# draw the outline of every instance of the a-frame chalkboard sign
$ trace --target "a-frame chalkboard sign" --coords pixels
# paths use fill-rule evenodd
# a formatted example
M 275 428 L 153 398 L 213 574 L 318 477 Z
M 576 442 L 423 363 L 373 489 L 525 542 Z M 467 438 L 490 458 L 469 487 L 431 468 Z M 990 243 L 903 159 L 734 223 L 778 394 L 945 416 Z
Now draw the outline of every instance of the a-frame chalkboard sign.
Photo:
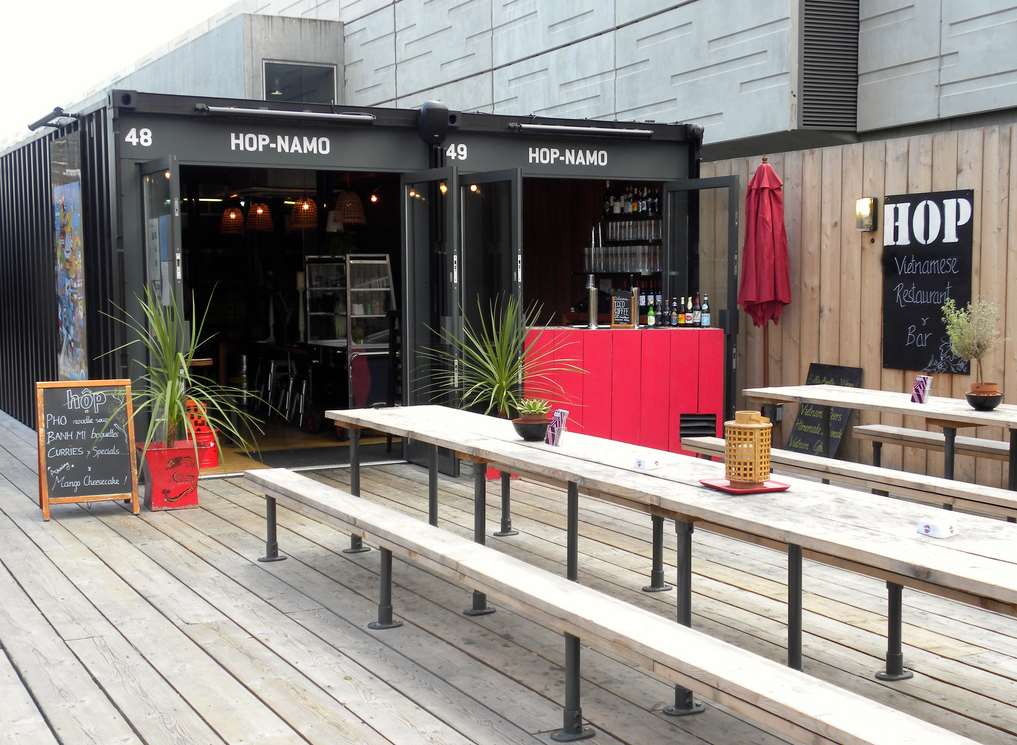
M 133 514 L 139 513 L 136 461 L 130 379 L 63 381 L 36 382 L 39 476 L 39 501 L 44 520 L 50 520 L 50 505 L 104 501 L 130 501 Z

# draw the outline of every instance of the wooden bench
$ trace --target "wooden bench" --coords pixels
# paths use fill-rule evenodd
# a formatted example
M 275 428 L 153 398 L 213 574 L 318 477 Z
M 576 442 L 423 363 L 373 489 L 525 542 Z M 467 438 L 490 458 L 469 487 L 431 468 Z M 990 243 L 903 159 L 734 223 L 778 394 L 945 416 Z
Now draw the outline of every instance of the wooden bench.
M 945 444 L 944 433 L 878 424 L 860 425 L 853 427 L 854 434 L 860 438 L 872 442 L 874 463 L 880 465 L 882 444 L 891 444 L 928 450 L 943 451 Z M 1007 461 L 1010 453 L 1009 442 L 964 436 L 957 436 L 955 440 L 955 454 Z
M 564 727 L 551 737 L 559 742 L 592 737 L 593 731 L 583 725 L 580 703 L 580 640 L 588 647 L 622 659 L 657 677 L 674 683 L 688 695 L 678 701 L 677 715 L 699 711 L 694 695 L 723 705 L 779 736 L 806 743 L 886 743 L 920 745 L 973 742 L 961 736 L 751 653 L 672 621 L 406 515 L 284 469 L 248 471 L 245 478 L 266 496 L 268 558 L 276 553 L 275 500 L 299 503 L 351 525 L 352 532 L 380 547 L 381 563 L 378 619 L 368 626 L 377 630 L 397 628 L 391 603 L 392 555 L 396 555 L 465 588 L 479 588 L 505 606 L 564 635 L 566 656 Z
M 936 506 L 1004 518 L 1012 522 L 1017 520 L 1017 493 L 1010 490 L 985 486 L 927 475 L 833 459 L 774 448 L 771 452 L 771 467 L 774 472 L 806 476 Z M 716 437 L 683 438 L 682 447 L 699 455 L 724 458 L 725 439 Z

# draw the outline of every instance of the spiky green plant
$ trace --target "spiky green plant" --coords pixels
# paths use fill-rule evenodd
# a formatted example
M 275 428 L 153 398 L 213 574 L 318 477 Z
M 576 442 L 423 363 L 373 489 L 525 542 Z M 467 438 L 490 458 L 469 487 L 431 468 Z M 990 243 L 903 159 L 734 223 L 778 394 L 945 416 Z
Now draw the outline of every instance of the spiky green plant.
M 547 400 L 540 398 L 524 398 L 519 402 L 518 412 L 519 416 L 525 416 L 538 417 L 547 415 L 550 410 L 550 404 Z
M 465 312 L 462 336 L 450 330 L 432 330 L 442 344 L 422 350 L 422 356 L 433 363 L 429 379 L 420 382 L 426 391 L 454 395 L 461 407 L 507 418 L 520 409 L 523 380 L 528 393 L 549 398 L 561 397 L 565 390 L 553 377 L 568 372 L 584 372 L 573 360 L 563 355 L 564 343 L 557 340 L 549 341 L 542 338 L 546 327 L 539 322 L 541 307 L 535 304 L 525 311 L 513 296 L 505 300 L 498 298 L 491 301 L 485 312 L 478 297 L 476 321 L 471 321 Z M 528 344 L 527 339 L 529 331 L 535 331 Z
M 975 362 L 976 366 L 976 383 L 983 383 L 982 358 L 1001 337 L 998 330 L 999 312 L 998 307 L 990 301 L 977 300 L 968 304 L 966 308 L 960 309 L 951 297 L 942 307 L 942 315 L 953 354 L 960 358 Z
M 258 434 L 262 433 L 259 419 L 241 407 L 241 402 L 252 394 L 238 387 L 221 385 L 209 378 L 192 373 L 191 366 L 201 346 L 212 339 L 214 335 L 204 336 L 204 326 L 211 302 L 211 297 L 199 317 L 193 293 L 191 300 L 192 325 L 187 324 L 175 297 L 169 305 L 163 305 L 147 286 L 144 297 L 138 299 L 143 317 L 136 318 L 122 308 L 117 307 L 123 317 L 105 314 L 124 325 L 135 338 L 109 353 L 140 345 L 147 353 L 148 360 L 144 372 L 134 384 L 133 397 L 135 418 L 147 412 L 149 417 L 144 444 L 145 453 L 153 442 L 171 444 L 177 440 L 190 439 L 196 450 L 197 446 L 193 423 L 188 415 L 187 403 L 192 400 L 203 412 L 205 420 L 212 429 L 217 450 L 221 453 L 220 435 L 244 450 L 251 450 Z

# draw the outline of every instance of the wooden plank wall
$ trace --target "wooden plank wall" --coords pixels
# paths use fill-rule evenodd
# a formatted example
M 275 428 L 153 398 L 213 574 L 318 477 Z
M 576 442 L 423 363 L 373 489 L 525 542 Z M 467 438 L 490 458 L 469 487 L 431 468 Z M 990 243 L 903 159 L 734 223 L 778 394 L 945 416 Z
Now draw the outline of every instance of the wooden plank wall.
M 1017 197 L 1010 199 L 1017 191 L 1017 125 L 1001 125 L 775 154 L 768 159 L 783 180 L 793 302 L 785 312 L 780 324 L 769 329 L 768 354 L 764 354 L 763 334 L 743 314 L 738 349 L 739 386 L 801 384 L 811 361 L 863 367 L 865 386 L 907 391 L 916 372 L 884 369 L 881 364 L 882 307 L 881 232 L 862 234 L 854 228 L 854 199 L 863 196 L 878 196 L 893 194 L 972 188 L 975 192 L 972 295 L 994 301 L 1001 310 L 1000 330 L 1005 339 L 986 359 L 986 378 L 1003 384 L 1007 402 L 1017 403 Z M 716 194 L 701 199 L 701 284 L 720 308 L 725 285 L 722 268 L 726 251 L 727 201 Z M 885 447 L 884 464 L 941 476 L 943 455 L 910 448 Z M 703 163 L 702 176 L 737 174 L 741 182 L 739 242 L 744 243 L 744 197 L 746 184 L 761 161 L 759 156 Z M 1003 476 L 1002 462 L 964 457 L 957 461 L 957 478 L 998 486 Z M 969 385 L 969 376 L 939 375 L 934 380 L 933 393 L 961 397 Z M 846 456 L 871 463 L 871 448 L 846 442 Z M 901 417 L 868 413 L 861 416 L 860 422 L 901 425 Z M 796 411 L 788 410 L 779 438 L 786 438 Z M 996 428 L 980 428 L 977 436 L 1002 438 L 1004 433 Z M 921 426 L 920 421 L 907 419 L 905 426 Z

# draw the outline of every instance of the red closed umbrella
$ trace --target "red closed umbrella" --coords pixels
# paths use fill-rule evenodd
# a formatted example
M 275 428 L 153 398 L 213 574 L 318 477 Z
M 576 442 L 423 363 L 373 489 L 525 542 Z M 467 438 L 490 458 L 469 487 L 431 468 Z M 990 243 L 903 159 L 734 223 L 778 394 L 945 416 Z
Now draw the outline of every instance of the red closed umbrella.
M 777 322 L 785 305 L 792 302 L 789 279 L 787 238 L 784 223 L 782 182 L 765 156 L 748 185 L 746 199 L 746 228 L 742 259 L 742 271 L 738 295 L 738 304 L 752 319 L 756 326 L 763 326 L 769 321 Z

